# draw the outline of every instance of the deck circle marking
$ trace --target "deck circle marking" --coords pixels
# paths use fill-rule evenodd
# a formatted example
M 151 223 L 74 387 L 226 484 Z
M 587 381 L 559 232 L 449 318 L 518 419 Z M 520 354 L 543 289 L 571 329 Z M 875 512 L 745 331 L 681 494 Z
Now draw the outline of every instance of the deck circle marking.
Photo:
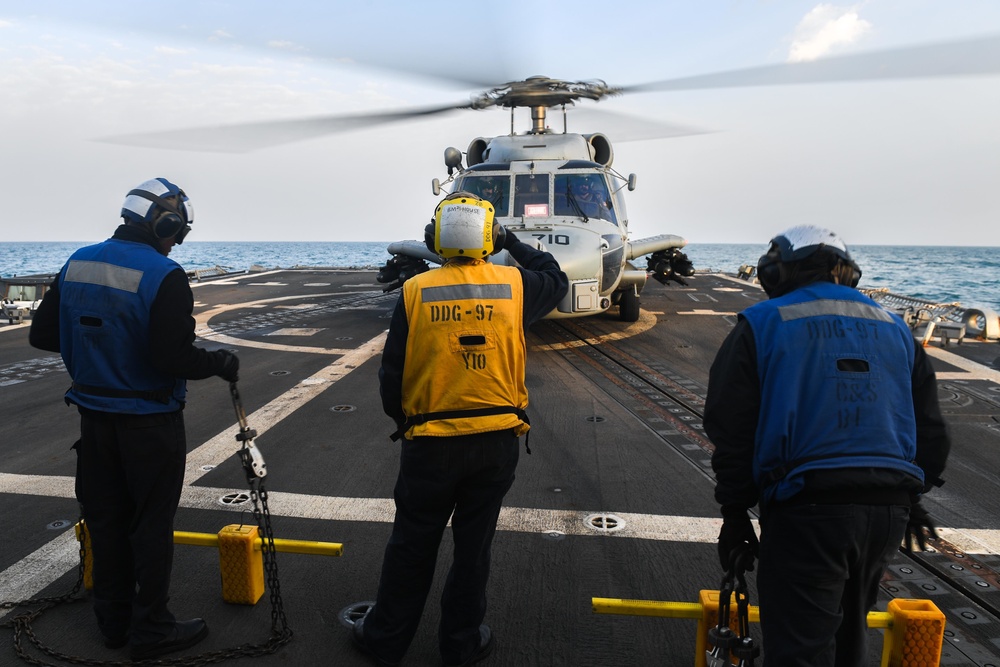
M 333 412 L 352 412 L 356 410 L 356 407 L 351 405 L 335 405 L 329 409 Z
M 654 327 L 658 321 L 656 315 L 644 310 L 640 310 L 640 320 L 631 324 L 623 330 L 576 340 L 572 340 L 561 343 L 531 345 L 530 351 L 550 351 L 570 349 L 587 345 L 596 345 L 606 342 L 628 338 L 642 333 Z
M 598 416 L 594 415 L 596 416 L 591 416 L 585 417 L 586 421 L 596 423 L 601 423 L 605 421 L 605 418 L 602 416 Z
M 556 530 L 549 530 L 543 532 L 543 537 L 548 540 L 555 541 L 560 541 L 564 539 L 566 535 L 562 531 Z
M 200 469 L 206 472 L 213 470 L 216 466 L 208 464 L 200 467 Z
M 46 528 L 50 530 L 59 530 L 73 523 L 68 520 L 57 520 L 47 524 Z
M 290 371 L 284 370 L 277 370 L 270 372 L 271 377 L 272 376 L 282 376 L 290 374 Z
M 614 532 L 625 528 L 625 521 L 619 517 L 612 514 L 592 514 L 583 519 L 588 527 L 599 532 Z
M 347 606 L 338 612 L 338 619 L 341 624 L 348 628 L 353 628 L 355 621 L 364 617 L 375 603 L 374 601 L 359 601 Z
M 244 492 L 238 492 L 225 495 L 219 498 L 219 503 L 226 506 L 237 505 L 243 504 L 249 501 L 250 499 L 249 495 Z

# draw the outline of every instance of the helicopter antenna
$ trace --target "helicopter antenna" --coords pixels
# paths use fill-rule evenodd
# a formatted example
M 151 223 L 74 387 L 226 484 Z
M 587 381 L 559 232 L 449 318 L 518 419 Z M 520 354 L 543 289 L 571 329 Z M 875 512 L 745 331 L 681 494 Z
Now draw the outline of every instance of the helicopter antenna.
M 564 127 L 563 134 L 566 134 L 568 131 L 567 117 L 566 110 L 566 105 L 562 103 L 561 108 L 562 106 L 563 121 Z

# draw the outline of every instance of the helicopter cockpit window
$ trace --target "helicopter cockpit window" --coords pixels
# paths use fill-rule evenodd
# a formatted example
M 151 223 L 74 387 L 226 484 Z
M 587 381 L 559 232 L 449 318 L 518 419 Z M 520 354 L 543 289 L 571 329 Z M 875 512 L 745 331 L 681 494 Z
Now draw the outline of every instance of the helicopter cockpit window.
M 549 188 L 550 179 L 548 174 L 516 174 L 515 179 L 515 190 L 513 216 L 517 217 L 521 216 L 530 217 L 546 217 L 550 215 Z
M 509 213 L 509 201 L 510 181 L 509 176 L 500 176 L 466 176 L 461 185 L 461 189 L 472 193 L 490 202 L 494 205 L 496 217 L 507 217 Z
M 596 218 L 605 220 L 618 225 L 609 191 L 603 178 L 595 174 L 556 174 L 555 179 L 554 202 L 554 215 L 579 217 L 586 219 Z

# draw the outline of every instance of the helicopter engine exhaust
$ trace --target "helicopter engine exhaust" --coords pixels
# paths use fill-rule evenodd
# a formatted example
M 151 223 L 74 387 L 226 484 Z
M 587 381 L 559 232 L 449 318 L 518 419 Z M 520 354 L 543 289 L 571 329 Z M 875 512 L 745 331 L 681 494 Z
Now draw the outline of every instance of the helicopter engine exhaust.
M 587 140 L 590 146 L 593 156 L 593 161 L 604 166 L 611 166 L 614 155 L 610 139 L 606 135 L 599 133 L 593 133 L 595 134 L 583 135 Z
M 484 138 L 480 137 L 473 140 L 468 147 L 466 155 L 466 160 L 469 167 L 486 162 L 488 158 L 488 140 Z

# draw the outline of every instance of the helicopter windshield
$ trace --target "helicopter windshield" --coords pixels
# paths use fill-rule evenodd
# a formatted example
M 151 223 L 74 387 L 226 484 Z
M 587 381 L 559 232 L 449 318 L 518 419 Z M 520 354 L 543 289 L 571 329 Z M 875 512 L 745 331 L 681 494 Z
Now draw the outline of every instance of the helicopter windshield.
M 461 184 L 461 189 L 476 195 L 490 202 L 494 205 L 496 217 L 508 217 L 510 181 L 509 176 L 476 175 L 466 177 Z
M 555 181 L 554 215 L 581 217 L 585 219 L 595 218 L 605 220 L 618 225 L 611 198 L 603 178 L 597 175 L 589 174 L 556 174 Z
M 549 202 L 549 187 L 550 179 L 548 174 L 533 174 L 519 174 L 515 176 L 515 191 L 513 215 L 517 216 L 533 217 L 537 216 L 546 217 L 550 215 Z

